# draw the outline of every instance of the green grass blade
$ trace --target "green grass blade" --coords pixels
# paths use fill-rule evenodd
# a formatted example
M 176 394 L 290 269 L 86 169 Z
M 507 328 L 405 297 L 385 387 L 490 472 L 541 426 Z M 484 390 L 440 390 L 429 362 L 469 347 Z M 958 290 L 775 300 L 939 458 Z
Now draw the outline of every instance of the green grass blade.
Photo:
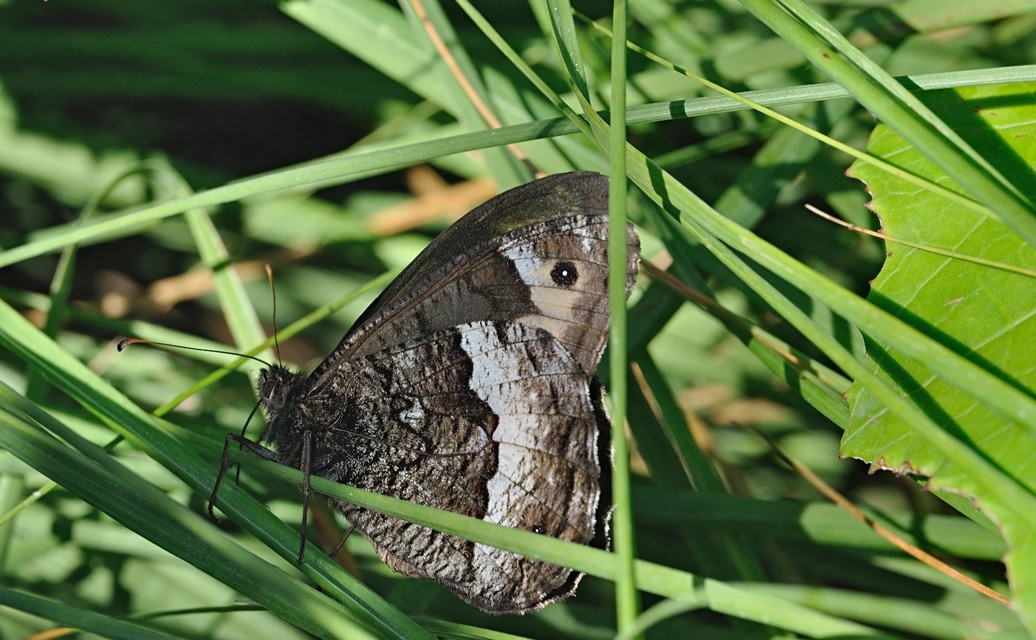
M 128 640 L 173 640 L 177 637 L 142 625 L 70 606 L 39 596 L 15 590 L 5 586 L 0 586 L 0 606 L 10 607 L 54 622 L 74 629 L 99 635 L 108 638 Z
M 120 487 L 132 486 L 114 479 L 109 473 L 96 473 L 78 463 L 77 458 L 22 424 L 12 424 L 11 439 L 17 432 L 33 439 L 5 443 L 5 449 L 20 446 L 19 457 L 56 479 L 61 478 L 63 486 L 90 489 L 87 499 L 132 529 L 147 531 L 145 538 L 167 540 L 170 552 L 196 562 L 201 570 L 220 569 L 220 578 L 287 619 L 306 626 L 325 626 L 327 617 L 341 618 L 346 609 L 242 551 L 199 516 L 183 509 L 154 489 L 144 487 L 134 493 L 135 501 L 129 501 Z M 65 390 L 133 444 L 157 460 L 206 500 L 215 480 L 216 466 L 200 459 L 161 426 L 74 359 L 44 337 L 6 304 L 0 304 L 0 344 L 41 370 L 44 376 Z M 389 634 L 420 636 L 423 631 L 315 550 L 301 569 L 335 597 L 345 601 L 354 615 Z M 220 493 L 219 507 L 289 561 L 297 554 L 298 533 L 280 521 L 238 487 L 226 482 Z M 156 528 L 158 505 L 163 505 L 170 521 Z M 305 614 L 299 614 L 292 603 L 306 603 Z M 86 485 L 87 477 L 95 479 L 97 485 Z M 10 394 L 9 403 L 15 403 L 19 397 Z M 201 552 L 211 548 L 211 558 Z

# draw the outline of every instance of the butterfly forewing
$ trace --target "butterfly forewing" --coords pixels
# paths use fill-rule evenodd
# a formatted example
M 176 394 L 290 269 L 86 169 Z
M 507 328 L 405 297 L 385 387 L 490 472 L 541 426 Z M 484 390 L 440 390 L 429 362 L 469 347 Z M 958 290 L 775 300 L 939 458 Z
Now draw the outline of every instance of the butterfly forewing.
M 367 321 L 383 309 L 399 306 L 409 307 L 408 297 L 416 291 L 422 291 L 437 280 L 436 275 L 452 272 L 450 264 L 493 250 L 494 241 L 498 245 L 500 238 L 518 229 L 527 229 L 541 223 L 578 215 L 606 215 L 608 207 L 608 182 L 606 177 L 593 172 L 580 171 L 550 176 L 502 193 L 469 212 L 443 232 L 414 260 L 361 316 L 343 341 L 377 323 Z
M 482 320 L 505 321 L 518 320 L 562 332 L 556 336 L 568 345 L 589 374 L 594 373 L 607 337 L 607 201 L 608 185 L 606 177 L 590 172 L 574 172 L 545 178 L 505 193 L 469 213 L 434 240 L 360 318 L 328 358 L 311 374 L 315 380 L 342 359 L 354 358 L 442 329 Z M 631 224 L 627 231 L 629 249 L 627 294 L 631 290 L 637 269 L 639 244 Z

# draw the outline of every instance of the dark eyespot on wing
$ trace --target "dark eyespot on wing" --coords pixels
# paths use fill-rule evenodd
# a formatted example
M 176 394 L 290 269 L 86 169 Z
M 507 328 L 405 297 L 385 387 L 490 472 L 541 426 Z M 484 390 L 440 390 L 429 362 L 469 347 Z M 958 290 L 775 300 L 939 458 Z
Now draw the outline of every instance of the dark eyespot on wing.
M 572 286 L 577 282 L 579 275 L 577 268 L 572 262 L 563 260 L 555 263 L 554 267 L 551 271 L 551 278 L 556 285 L 567 288 Z

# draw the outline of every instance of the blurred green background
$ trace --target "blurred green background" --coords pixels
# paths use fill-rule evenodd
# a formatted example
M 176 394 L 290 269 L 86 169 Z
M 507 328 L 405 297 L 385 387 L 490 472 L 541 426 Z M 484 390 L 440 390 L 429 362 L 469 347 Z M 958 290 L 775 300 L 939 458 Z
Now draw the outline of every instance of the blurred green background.
M 288 16 L 277 3 L 229 1 L 160 3 L 18 1 L 0 6 L 0 249 L 16 247 L 75 224 L 83 208 L 118 176 L 145 161 L 158 168 L 129 175 L 99 201 L 97 215 L 184 194 L 170 167 L 196 192 L 340 152 L 449 136 L 482 126 L 457 124 L 456 112 L 428 95 L 429 68 L 392 74 L 396 51 L 361 45 L 350 53 Z M 841 430 L 766 369 L 718 321 L 687 304 L 652 339 L 650 350 L 732 494 L 673 513 L 674 497 L 651 486 L 644 460 L 636 455 L 640 557 L 695 571 L 710 563 L 692 542 L 703 529 L 762 550 L 766 576 L 715 575 L 720 578 L 818 585 L 910 602 L 897 631 L 919 637 L 956 637 L 951 611 L 961 605 L 1014 630 L 1013 617 L 955 589 L 881 544 L 843 533 L 847 521 L 774 457 L 748 426 L 762 430 L 841 491 L 918 535 L 961 540 L 949 553 L 979 578 L 1003 587 L 1002 541 L 964 521 L 943 505 L 906 478 L 869 474 L 865 464 L 837 459 Z M 268 332 L 273 332 L 272 301 L 261 265 L 274 265 L 278 323 L 286 325 L 387 271 L 405 266 L 435 233 L 497 190 L 481 151 L 331 186 L 258 195 L 211 210 L 212 219 Z M 740 112 L 633 125 L 629 139 L 710 204 L 822 273 L 864 296 L 885 255 L 883 244 L 804 214 L 802 203 L 814 203 L 862 226 L 876 228 L 864 186 L 844 176 L 849 159 L 754 113 Z M 79 248 L 59 344 L 147 409 L 163 404 L 229 358 L 137 347 L 119 355 L 113 344 L 127 334 L 209 346 L 234 342 L 184 219 L 176 215 L 134 232 Z M 148 544 L 60 488 L 19 514 L 4 550 L 2 573 L 5 584 L 111 616 L 234 604 L 236 593 Z M 812 2 L 896 75 L 1003 66 L 1031 61 L 1036 47 L 1036 13 L 1007 3 L 1002 18 L 946 18 L 966 3 Z M 633 4 L 631 39 L 734 90 L 792 86 L 825 80 L 734 2 L 645 2 Z M 610 637 L 610 582 L 588 578 L 576 599 L 522 620 L 487 620 L 451 600 L 436 586 L 391 577 L 358 535 L 348 541 L 369 583 L 405 610 L 537 637 Z M 217 463 L 223 435 L 244 425 L 254 401 L 249 366 L 186 400 L 169 418 L 195 436 L 198 452 Z M 222 611 L 162 618 L 159 624 L 181 638 L 285 637 L 297 633 L 268 613 Z M 555 88 L 565 88 L 555 58 L 528 6 L 486 2 L 479 9 Z M 0 297 L 41 325 L 59 256 L 50 253 L 0 269 Z M 112 436 L 66 396 L 35 379 L 12 354 L 0 350 L 0 378 L 102 443 Z M 784 107 L 794 117 L 862 149 L 875 121 L 865 110 L 839 101 Z M 331 349 L 374 293 L 280 344 L 285 361 L 310 369 Z M 697 85 L 632 55 L 628 82 L 633 106 L 710 95 Z M 808 350 L 758 299 L 718 269 L 709 281 L 722 304 Z M 514 80 L 518 75 L 454 6 L 447 7 L 460 41 L 486 74 Z M 676 618 L 654 629 L 660 638 L 693 631 L 709 637 L 767 637 L 707 615 Z M 200 510 L 204 502 L 146 456 L 124 447 L 119 459 L 175 497 Z M 245 484 L 290 523 L 298 520 L 298 495 L 291 486 L 249 478 Z M 2 456 L 8 509 L 45 480 L 10 456 Z M 15 638 L 48 628 L 48 623 L 6 609 L 0 635 Z M 592 77 L 607 72 L 607 41 L 588 32 L 583 43 Z M 649 223 L 641 227 L 646 259 L 667 259 Z M 940 615 L 930 634 L 906 619 L 937 603 Z M 522 81 L 513 81 L 530 112 L 554 116 Z M 903 3 L 923 17 L 908 27 L 886 9 Z M 629 215 L 643 224 L 649 203 L 634 194 Z M 849 617 L 881 616 L 848 599 L 842 605 Z M 607 16 L 609 2 L 579 3 L 587 16 Z M 601 156 L 594 160 L 578 168 L 607 169 Z M 366 28 L 379 29 L 377 9 Z

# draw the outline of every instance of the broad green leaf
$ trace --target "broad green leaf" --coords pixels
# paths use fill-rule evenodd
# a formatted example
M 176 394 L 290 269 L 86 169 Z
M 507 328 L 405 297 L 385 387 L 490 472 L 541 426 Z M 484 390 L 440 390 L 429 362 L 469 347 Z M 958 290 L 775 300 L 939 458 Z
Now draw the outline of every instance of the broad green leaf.
M 872 206 L 889 237 L 952 252 L 960 257 L 888 242 L 888 259 L 873 284 L 869 300 L 1029 395 L 1036 389 L 1036 277 L 1036 250 L 999 220 L 986 217 L 915 188 L 859 162 L 849 172 L 866 183 L 873 196 Z M 1021 425 L 1020 417 L 995 413 L 974 394 L 951 385 L 929 371 L 924 362 L 904 357 L 880 342 L 868 341 L 868 365 L 884 379 L 895 385 L 933 419 L 1023 487 L 1031 498 L 1029 505 L 1008 504 L 998 495 L 986 495 L 973 481 L 970 468 L 947 461 L 918 434 L 882 407 L 866 387 L 855 385 L 848 394 L 852 416 L 843 439 L 843 455 L 861 458 L 877 467 L 926 476 L 932 489 L 944 489 L 969 497 L 999 525 L 1011 548 L 1006 557 L 1015 601 L 1031 629 L 1036 621 L 1036 534 L 1012 515 L 1022 510 L 1036 510 L 1036 435 Z M 1032 193 L 1031 161 L 1036 155 L 1036 140 L 1029 131 L 1036 116 L 1031 97 L 1036 85 L 1018 84 L 940 92 L 931 97 L 930 106 L 1025 192 Z M 874 131 L 868 151 L 919 175 L 959 190 L 949 179 L 883 124 Z M 974 261 L 970 258 L 995 262 L 1030 273 Z

